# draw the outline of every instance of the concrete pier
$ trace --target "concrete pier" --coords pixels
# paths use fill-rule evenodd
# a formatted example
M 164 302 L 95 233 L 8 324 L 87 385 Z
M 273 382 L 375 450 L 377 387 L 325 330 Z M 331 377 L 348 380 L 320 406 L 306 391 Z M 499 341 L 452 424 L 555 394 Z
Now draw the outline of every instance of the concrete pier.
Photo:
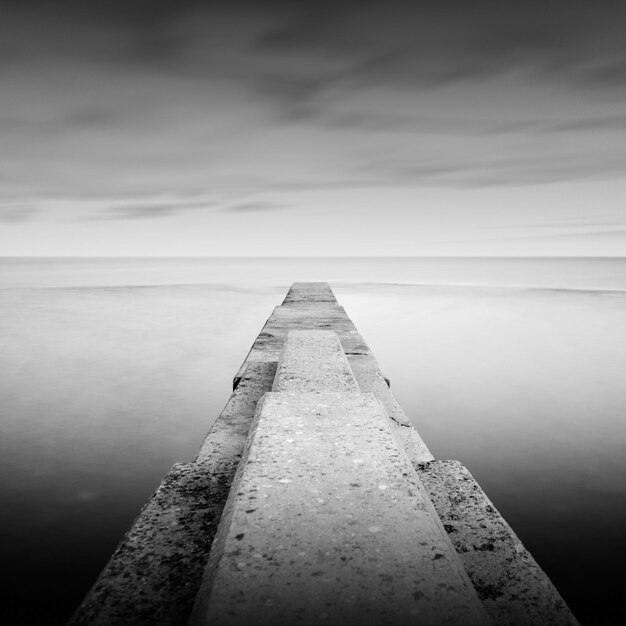
M 380 401 L 371 393 L 361 393 L 334 331 L 291 331 L 284 344 L 272 392 L 266 395 L 258 409 L 253 431 L 214 544 L 192 623 L 213 624 L 366 623 L 370 624 L 401 623 L 411 616 L 425 623 L 488 624 L 486 615 L 412 465 L 396 445 L 386 413 Z
M 371 351 L 325 283 L 295 283 L 269 318 L 234 380 L 234 392 L 192 463 L 174 466 L 131 528 L 73 618 L 72 624 L 286 624 L 290 623 L 371 624 L 577 624 L 560 595 L 465 468 L 459 462 L 435 460 L 396 401 Z

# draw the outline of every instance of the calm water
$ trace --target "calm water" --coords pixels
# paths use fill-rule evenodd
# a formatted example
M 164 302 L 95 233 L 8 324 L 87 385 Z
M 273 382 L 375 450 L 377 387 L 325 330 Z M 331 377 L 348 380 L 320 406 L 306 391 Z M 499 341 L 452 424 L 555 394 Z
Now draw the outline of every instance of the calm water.
M 468 467 L 585 624 L 621 623 L 621 576 L 614 574 L 626 554 L 626 259 L 477 259 L 103 260 L 0 259 L 0 438 L 1 540 L 3 606 L 14 617 L 1 623 L 63 623 L 83 596 L 147 498 L 173 463 L 189 460 L 229 396 L 231 379 L 265 320 L 293 280 L 330 281 L 337 296 L 377 356 L 399 400 L 437 458 L 458 458 Z

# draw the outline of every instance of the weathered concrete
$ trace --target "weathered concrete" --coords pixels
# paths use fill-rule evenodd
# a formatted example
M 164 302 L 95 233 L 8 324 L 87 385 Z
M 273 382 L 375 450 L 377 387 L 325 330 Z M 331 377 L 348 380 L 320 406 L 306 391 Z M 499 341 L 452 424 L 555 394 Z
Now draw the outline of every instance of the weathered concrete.
M 215 534 L 232 478 L 229 467 L 222 468 L 217 465 L 200 469 L 192 464 L 174 466 L 124 538 L 112 558 L 70 623 L 75 624 L 119 625 L 130 624 L 177 624 L 185 621 L 191 610 L 209 553 L 210 543 L 207 539 Z M 216 493 L 221 493 L 223 498 L 213 498 Z
M 360 390 L 337 336 L 333 331 L 298 330 L 289 332 L 284 343 L 272 391 L 325 392 L 333 391 L 358 393 Z
M 259 407 L 251 441 L 241 465 L 213 548 L 191 624 L 315 624 L 321 621 L 334 624 L 403 624 L 415 619 L 424 624 L 483 624 L 489 622 L 410 463 L 395 443 L 382 406 L 374 394 L 281 392 L 267 394 Z
M 231 396 L 226 406 L 210 430 L 201 447 L 195 460 L 197 462 L 212 462 L 217 457 L 225 459 L 236 459 L 237 464 L 244 449 L 253 417 L 256 409 L 257 403 L 266 392 L 271 390 L 276 371 L 276 362 L 257 362 L 247 364 L 240 384 Z
M 476 482 L 468 470 L 457 461 L 436 461 L 418 466 L 418 474 L 422 480 L 466 571 L 494 624 L 501 625 L 529 626 L 538 624 L 573 625 L 578 623 L 556 589 Z
M 282 305 L 275 308 L 250 350 L 244 363 L 260 361 L 278 361 L 286 333 L 291 330 L 331 330 L 337 332 L 347 355 L 352 350 L 369 350 L 345 313 L 343 307 L 330 303 L 323 303 L 319 305 L 306 301 L 301 304 L 292 301 L 291 305 Z
M 337 301 L 328 283 L 320 282 L 297 282 L 293 283 L 283 301 L 283 305 L 296 304 L 300 305 L 306 302 L 311 302 L 317 305 L 321 303 L 331 303 L 336 305 Z
M 393 420 L 399 425 L 411 428 L 411 423 L 398 403 L 390 389 L 389 382 L 384 376 L 377 361 L 371 353 L 358 353 L 349 355 L 348 359 L 360 388 L 364 392 L 372 392 L 380 399 L 392 420 Z M 430 454 L 425 445 L 422 441 L 425 453 Z
M 212 542 L 244 448 L 258 400 L 272 385 L 276 368 L 274 363 L 255 363 L 248 366 L 241 382 L 208 435 L 194 463 L 176 466 L 170 471 L 121 542 L 96 582 L 70 622 L 76 625 L 131 625 L 144 624 L 177 625 L 187 621 L 200 585 Z
M 434 458 L 401 408 L 389 388 L 389 383 L 369 347 L 346 314 L 344 308 L 338 305 L 334 296 L 326 283 L 294 283 L 285 297 L 283 305 L 275 308 L 253 345 L 234 380 L 235 388 L 248 362 L 278 362 L 287 332 L 294 330 L 330 330 L 336 332 L 361 391 L 374 393 L 380 399 L 394 423 L 393 428 L 397 439 L 404 448 L 408 456 L 416 462 L 428 462 Z

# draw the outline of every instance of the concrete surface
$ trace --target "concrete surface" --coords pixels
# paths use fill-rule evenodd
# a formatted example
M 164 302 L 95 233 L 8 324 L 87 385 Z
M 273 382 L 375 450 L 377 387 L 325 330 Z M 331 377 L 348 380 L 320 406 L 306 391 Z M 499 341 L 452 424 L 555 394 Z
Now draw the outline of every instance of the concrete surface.
M 200 462 L 211 462 L 217 457 L 225 459 L 236 459 L 237 464 L 244 449 L 253 417 L 256 409 L 257 403 L 266 392 L 271 390 L 276 371 L 276 362 L 257 362 L 246 365 L 241 383 L 233 393 L 224 409 L 213 425 L 201 446 L 195 461 Z
M 374 356 L 370 353 L 359 353 L 349 355 L 348 359 L 360 388 L 364 392 L 372 392 L 381 400 L 391 419 L 399 425 L 411 428 L 411 423 L 398 403 L 390 389 L 388 381 L 384 376 Z M 427 449 L 424 443 L 424 452 L 430 454 Z
M 577 621 L 552 583 L 535 561 L 465 467 L 457 461 L 436 461 L 418 466 L 418 474 L 427 490 L 431 500 L 488 614 L 495 625 L 577 625 Z
M 338 304 L 327 283 L 294 283 L 287 293 L 283 305 L 275 308 L 253 345 L 233 382 L 235 388 L 248 363 L 257 362 L 278 362 L 287 332 L 294 330 L 328 330 L 336 332 L 361 391 L 374 393 L 380 399 L 392 421 L 397 439 L 411 459 L 417 462 L 427 462 L 434 458 L 389 389 L 389 382 L 385 377 L 375 357 L 367 344 L 358 332 L 342 307 Z
M 271 392 L 260 402 L 249 445 L 232 489 L 190 624 L 358 624 L 404 624 L 414 620 L 421 624 L 481 624 L 490 623 L 410 463 L 397 446 L 380 402 L 373 394 Z
M 289 331 L 284 342 L 273 386 L 273 391 L 324 392 L 334 391 L 358 393 L 360 390 L 336 333 L 331 331 L 308 330 Z
M 312 302 L 316 304 L 325 302 L 328 303 L 337 304 L 337 301 L 328 283 L 320 282 L 294 282 L 291 286 L 283 301 L 283 305 L 296 304 L 301 304 L 305 302 Z

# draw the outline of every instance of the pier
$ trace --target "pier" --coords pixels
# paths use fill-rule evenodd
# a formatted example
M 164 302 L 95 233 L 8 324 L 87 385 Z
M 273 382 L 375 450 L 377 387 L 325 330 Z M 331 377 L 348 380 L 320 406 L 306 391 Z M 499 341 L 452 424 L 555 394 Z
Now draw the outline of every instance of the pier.
M 74 616 L 70 624 L 407 624 L 578 624 L 561 596 L 465 467 L 456 460 L 436 460 L 400 406 L 373 354 L 326 283 L 293 283 L 281 305 L 274 309 L 233 380 L 233 393 L 192 462 L 174 465 L 138 516 Z

